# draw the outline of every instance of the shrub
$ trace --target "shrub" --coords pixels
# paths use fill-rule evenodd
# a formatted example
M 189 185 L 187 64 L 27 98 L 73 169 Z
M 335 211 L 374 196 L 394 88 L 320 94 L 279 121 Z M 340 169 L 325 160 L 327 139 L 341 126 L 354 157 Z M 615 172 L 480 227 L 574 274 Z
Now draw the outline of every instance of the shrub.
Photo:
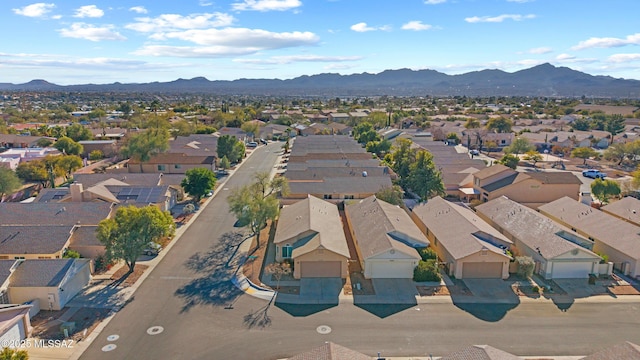
M 600 264 L 604 264 L 608 263 L 609 259 L 609 256 L 606 254 L 601 253 L 597 253 L 597 255 L 601 257 Z
M 78 252 L 73 250 L 68 249 L 64 252 L 63 257 L 64 258 L 71 258 L 76 259 L 81 257 L 79 253 Z
M 531 257 L 521 256 L 516 257 L 516 261 L 518 264 L 518 268 L 517 273 L 521 278 L 526 279 L 530 278 L 533 274 L 535 266 L 535 262 Z
M 439 271 L 436 260 L 431 259 L 424 261 L 420 261 L 418 265 L 414 270 L 413 280 L 417 282 L 434 281 L 440 281 L 441 277 Z
M 431 248 L 425 247 L 427 248 L 422 248 L 418 249 L 418 253 L 419 253 L 423 261 L 426 261 L 430 259 L 437 260 L 437 253 Z
M 100 150 L 94 150 L 90 152 L 89 156 L 89 160 L 94 161 L 100 160 L 104 158 L 104 155 L 102 151 Z

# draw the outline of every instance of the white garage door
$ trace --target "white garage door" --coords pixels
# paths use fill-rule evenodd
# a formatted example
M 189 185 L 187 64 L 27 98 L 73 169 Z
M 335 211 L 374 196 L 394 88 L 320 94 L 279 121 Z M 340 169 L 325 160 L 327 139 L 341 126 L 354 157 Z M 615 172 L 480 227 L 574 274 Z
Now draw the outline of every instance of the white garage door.
M 370 262 L 372 268 L 370 273 L 372 278 L 412 278 L 414 268 L 413 261 L 399 261 L 390 261 Z
M 7 344 L 17 344 L 21 340 L 26 337 L 24 332 L 22 320 L 17 323 L 10 328 L 5 334 L 0 337 L 0 343 Z
M 588 278 L 589 273 L 591 273 L 592 269 L 592 263 L 580 262 L 554 262 L 552 265 L 552 278 Z

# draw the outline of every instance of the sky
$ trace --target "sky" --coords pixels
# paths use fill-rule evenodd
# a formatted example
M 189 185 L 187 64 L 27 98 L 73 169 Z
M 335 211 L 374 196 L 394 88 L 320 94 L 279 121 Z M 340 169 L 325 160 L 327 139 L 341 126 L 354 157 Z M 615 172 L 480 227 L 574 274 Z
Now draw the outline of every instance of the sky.
M 43 2 L 16 0 L 1 0 L 0 5 L 0 82 L 24 83 L 34 79 L 43 79 L 60 85 L 85 84 L 160 82 L 203 76 L 210 80 L 231 80 L 243 78 L 289 79 L 303 75 L 326 73 L 378 73 L 388 69 L 431 69 L 450 74 L 458 74 L 485 69 L 497 69 L 513 72 L 547 62 L 592 74 L 640 80 L 640 0 L 227 0 L 47 0 Z

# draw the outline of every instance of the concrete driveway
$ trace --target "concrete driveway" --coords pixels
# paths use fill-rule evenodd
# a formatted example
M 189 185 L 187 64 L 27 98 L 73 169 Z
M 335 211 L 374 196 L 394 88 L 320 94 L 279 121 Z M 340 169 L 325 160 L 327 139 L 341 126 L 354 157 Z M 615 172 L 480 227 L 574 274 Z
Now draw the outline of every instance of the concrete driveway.
M 343 280 L 340 278 L 301 278 L 300 283 L 299 301 L 302 303 L 319 304 L 336 304 L 340 301 L 338 298 L 343 286 Z
M 515 297 L 517 298 L 512 288 L 510 283 L 500 279 L 464 279 L 464 282 L 475 297 L 498 299 L 511 299 Z
M 415 285 L 411 279 L 372 279 L 372 283 L 374 288 L 376 301 L 380 303 L 395 304 L 415 304 L 418 293 Z

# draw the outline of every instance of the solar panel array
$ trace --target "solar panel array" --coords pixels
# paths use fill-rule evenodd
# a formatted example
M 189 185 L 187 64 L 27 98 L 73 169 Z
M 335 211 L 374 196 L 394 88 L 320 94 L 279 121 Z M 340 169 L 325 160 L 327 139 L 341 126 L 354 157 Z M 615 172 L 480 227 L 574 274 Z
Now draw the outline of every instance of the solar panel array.
M 67 188 L 62 188 L 58 189 L 48 189 L 44 192 L 40 194 L 39 202 L 50 202 L 59 200 L 69 194 L 69 189 Z
M 117 199 L 122 200 L 133 200 L 137 203 L 154 203 L 158 201 L 166 192 L 166 187 L 121 187 L 117 193 Z

